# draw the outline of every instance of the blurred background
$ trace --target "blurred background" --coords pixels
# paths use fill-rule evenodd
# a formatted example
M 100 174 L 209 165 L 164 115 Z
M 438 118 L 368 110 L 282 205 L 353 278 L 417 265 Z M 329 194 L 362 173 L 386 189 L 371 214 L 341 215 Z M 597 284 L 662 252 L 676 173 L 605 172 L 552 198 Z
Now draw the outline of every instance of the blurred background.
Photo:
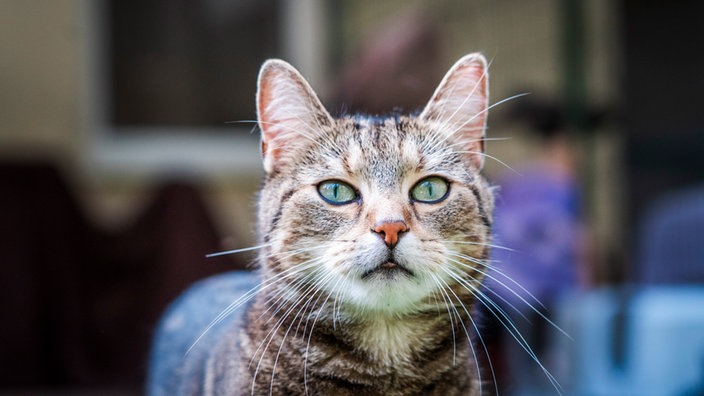
M 497 206 L 496 243 L 516 251 L 498 250 L 488 295 L 499 297 L 501 304 L 485 306 L 484 340 L 503 394 L 556 394 L 539 365 L 516 358 L 529 356 L 502 323 L 511 317 L 567 394 L 704 395 L 704 300 L 701 286 L 704 281 L 704 118 L 699 97 L 704 88 L 704 37 L 701 27 L 704 3 L 696 1 L 612 0 L 385 0 L 207 0 L 196 2 L 181 0 L 0 0 L 0 261 L 0 313 L 3 319 L 0 348 L 0 393 L 68 392 L 141 393 L 152 329 L 166 304 L 197 278 L 250 265 L 251 254 L 205 259 L 204 254 L 254 245 L 255 198 L 261 174 L 254 104 L 257 70 L 265 58 L 285 58 L 303 73 L 333 114 L 411 112 L 421 109 L 452 62 L 468 52 L 481 51 L 491 60 L 491 103 L 529 92 L 490 110 L 488 153 L 486 175 L 501 188 Z M 558 323 L 571 338 L 545 324 L 547 318 Z M 511 277 L 531 292 L 512 286 Z

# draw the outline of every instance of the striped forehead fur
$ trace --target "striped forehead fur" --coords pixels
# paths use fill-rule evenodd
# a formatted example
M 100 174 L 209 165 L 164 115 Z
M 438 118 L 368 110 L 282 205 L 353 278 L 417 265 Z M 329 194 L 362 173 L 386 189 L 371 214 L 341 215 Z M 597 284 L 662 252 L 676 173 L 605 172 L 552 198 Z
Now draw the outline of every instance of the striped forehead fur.
M 449 147 L 451 142 L 457 142 L 457 138 L 448 140 L 442 133 L 432 131 L 432 123 L 423 124 L 412 118 L 404 117 L 399 122 L 392 117 L 381 123 L 377 118 L 374 123 L 360 123 L 358 118 L 349 117 L 338 120 L 325 137 L 303 143 L 300 148 L 299 162 L 291 163 L 290 172 L 300 172 L 300 162 L 324 164 L 334 170 L 344 166 L 347 173 L 367 172 L 366 176 L 383 173 L 393 173 L 403 167 L 420 171 L 424 168 L 429 169 L 440 169 L 447 168 L 449 164 L 461 162 L 463 157 L 457 148 Z M 467 163 L 467 169 L 471 166 Z

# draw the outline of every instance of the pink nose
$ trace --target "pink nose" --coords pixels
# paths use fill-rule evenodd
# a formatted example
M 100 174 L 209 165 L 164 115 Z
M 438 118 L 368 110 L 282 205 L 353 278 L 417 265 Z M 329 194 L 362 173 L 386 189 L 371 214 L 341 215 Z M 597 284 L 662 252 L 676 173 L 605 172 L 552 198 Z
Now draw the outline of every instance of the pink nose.
M 375 227 L 372 231 L 378 234 L 383 238 L 386 245 L 392 248 L 397 244 L 400 234 L 409 230 L 407 226 L 404 221 L 394 221 L 392 222 L 385 222 L 380 224 Z

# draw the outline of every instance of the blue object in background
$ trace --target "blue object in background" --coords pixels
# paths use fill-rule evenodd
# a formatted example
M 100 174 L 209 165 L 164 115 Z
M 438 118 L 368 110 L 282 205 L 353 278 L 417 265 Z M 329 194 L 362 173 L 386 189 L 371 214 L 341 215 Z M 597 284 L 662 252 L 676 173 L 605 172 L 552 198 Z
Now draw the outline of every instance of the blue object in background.
M 576 297 L 563 305 L 561 322 L 564 329 L 575 339 L 564 343 L 565 350 L 571 358 L 568 378 L 562 381 L 569 394 L 590 396 L 701 395 L 704 389 L 704 286 L 664 286 L 627 289 L 616 288 L 596 290 Z

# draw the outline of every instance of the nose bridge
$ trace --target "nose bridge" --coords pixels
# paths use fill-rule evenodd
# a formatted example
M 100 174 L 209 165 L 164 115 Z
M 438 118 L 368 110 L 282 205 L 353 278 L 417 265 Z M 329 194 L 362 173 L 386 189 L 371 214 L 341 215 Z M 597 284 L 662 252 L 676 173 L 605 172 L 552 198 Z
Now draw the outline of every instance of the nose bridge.
M 386 245 L 392 248 L 396 245 L 401 235 L 409 230 L 409 219 L 408 210 L 405 206 L 406 201 L 401 196 L 398 192 L 391 191 L 391 188 L 384 191 L 379 191 L 369 204 L 368 220 L 371 231 L 383 239 Z
M 405 207 L 405 202 L 399 194 L 392 191 L 380 191 L 374 198 L 372 202 L 368 202 L 369 208 L 368 218 L 372 226 L 375 227 L 382 223 L 395 222 L 403 222 L 408 223 L 408 211 Z

